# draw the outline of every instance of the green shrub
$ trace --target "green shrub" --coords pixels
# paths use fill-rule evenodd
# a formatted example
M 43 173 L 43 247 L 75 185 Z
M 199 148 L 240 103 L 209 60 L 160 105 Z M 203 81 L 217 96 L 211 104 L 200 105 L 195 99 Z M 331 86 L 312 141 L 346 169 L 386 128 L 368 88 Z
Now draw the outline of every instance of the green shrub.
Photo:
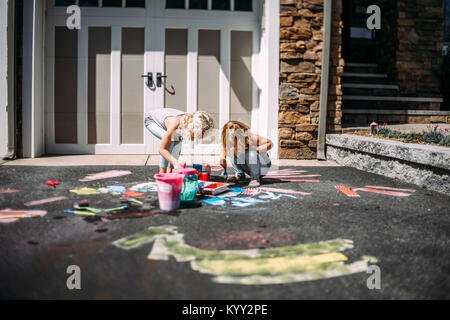
M 423 141 L 428 143 L 432 143 L 439 144 L 444 138 L 445 137 L 443 133 L 439 131 L 435 130 L 430 130 L 423 135 Z
M 450 147 L 450 135 L 446 135 L 448 136 L 444 136 L 439 143 L 439 145 Z
M 405 138 L 405 142 L 411 142 L 420 141 L 422 137 L 422 134 L 414 133 L 410 133 L 408 134 L 407 134 Z
M 377 130 L 377 135 L 387 136 L 388 135 L 392 132 L 392 130 L 386 127 L 382 127 Z

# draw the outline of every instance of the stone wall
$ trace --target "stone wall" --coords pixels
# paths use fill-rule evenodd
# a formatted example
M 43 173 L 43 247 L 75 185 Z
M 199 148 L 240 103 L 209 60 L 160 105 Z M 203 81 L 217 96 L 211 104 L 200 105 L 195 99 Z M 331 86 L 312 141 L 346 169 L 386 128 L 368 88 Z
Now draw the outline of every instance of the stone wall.
M 324 0 L 280 0 L 280 86 L 279 109 L 279 136 L 280 142 L 279 157 L 283 159 L 315 159 L 317 154 L 317 137 L 319 118 L 321 68 L 322 62 Z M 329 117 L 328 126 L 330 132 L 336 132 L 340 130 L 342 113 L 341 108 L 341 100 L 340 75 L 343 71 L 343 61 L 341 55 L 341 39 L 342 25 L 340 16 L 341 0 L 333 1 L 335 11 L 333 18 L 333 32 L 330 73 Z
M 443 43 L 443 13 L 442 0 L 407 0 L 397 2 L 398 12 L 398 47 L 396 57 L 396 62 L 397 80 L 402 95 L 414 95 L 428 97 L 438 97 L 442 96 L 441 89 L 441 85 L 443 61 L 441 52 Z

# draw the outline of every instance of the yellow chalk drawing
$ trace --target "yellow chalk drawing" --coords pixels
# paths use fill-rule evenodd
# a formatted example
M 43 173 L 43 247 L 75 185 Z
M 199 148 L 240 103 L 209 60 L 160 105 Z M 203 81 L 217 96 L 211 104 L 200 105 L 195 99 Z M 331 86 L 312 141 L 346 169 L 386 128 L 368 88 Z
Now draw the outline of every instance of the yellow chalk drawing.
M 98 194 L 102 193 L 97 189 L 91 188 L 85 188 L 87 187 L 79 189 L 74 189 L 70 190 L 70 192 L 75 193 L 79 195 L 91 195 Z
M 348 259 L 341 251 L 353 248 L 353 240 L 339 239 L 320 242 L 274 248 L 241 250 L 203 250 L 185 244 L 183 234 L 178 233 L 176 226 L 161 226 L 159 227 L 151 227 L 141 232 L 118 240 L 113 243 L 116 247 L 127 250 L 137 248 L 147 243 L 154 242 L 152 249 L 147 258 L 151 260 L 168 261 L 170 256 L 174 257 L 177 262 L 189 262 L 192 269 L 201 273 L 213 275 L 213 281 L 217 283 L 249 285 L 270 284 L 277 284 L 306 281 L 336 277 L 355 273 L 366 272 L 369 264 L 377 262 L 377 258 L 365 256 L 359 260 L 349 264 L 344 264 Z

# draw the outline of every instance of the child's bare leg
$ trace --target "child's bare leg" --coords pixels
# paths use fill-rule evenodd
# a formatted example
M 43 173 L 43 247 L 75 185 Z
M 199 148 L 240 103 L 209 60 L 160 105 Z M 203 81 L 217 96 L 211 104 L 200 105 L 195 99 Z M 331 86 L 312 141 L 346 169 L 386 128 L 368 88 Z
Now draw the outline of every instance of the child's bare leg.
M 166 173 L 167 173 L 167 168 L 162 168 L 160 167 L 159 173 L 161 174 Z

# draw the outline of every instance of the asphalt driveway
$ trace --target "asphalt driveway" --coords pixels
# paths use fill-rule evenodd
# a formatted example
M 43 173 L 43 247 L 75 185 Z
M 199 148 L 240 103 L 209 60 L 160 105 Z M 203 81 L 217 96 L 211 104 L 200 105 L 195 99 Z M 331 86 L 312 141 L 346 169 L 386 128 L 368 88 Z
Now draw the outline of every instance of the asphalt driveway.
M 218 199 L 202 198 L 170 214 L 158 211 L 156 193 L 142 184 L 151 181 L 158 167 L 46 167 L 2 166 L 0 170 L 0 209 L 45 211 L 42 217 L 0 224 L 0 298 L 5 299 L 252 299 L 409 299 L 450 298 L 450 197 L 380 176 L 344 167 L 283 167 L 261 186 L 266 189 L 245 191 L 238 189 L 246 185 L 235 185 L 234 193 Z M 121 206 L 122 192 L 140 184 L 131 195 L 147 201 L 148 208 L 135 207 L 109 214 L 105 217 L 88 217 L 66 214 L 63 210 L 72 209 L 75 201 L 87 199 L 92 207 L 104 209 Z M 77 265 L 81 271 L 81 290 L 68 290 L 67 285 L 67 267 Z M 375 265 L 379 268 L 381 289 L 369 289 L 367 267 Z M 88 175 L 111 171 L 131 171 L 126 175 L 94 180 L 99 177 Z M 61 184 L 52 188 L 45 183 L 56 179 Z M 221 180 L 218 171 L 213 174 L 216 180 Z

